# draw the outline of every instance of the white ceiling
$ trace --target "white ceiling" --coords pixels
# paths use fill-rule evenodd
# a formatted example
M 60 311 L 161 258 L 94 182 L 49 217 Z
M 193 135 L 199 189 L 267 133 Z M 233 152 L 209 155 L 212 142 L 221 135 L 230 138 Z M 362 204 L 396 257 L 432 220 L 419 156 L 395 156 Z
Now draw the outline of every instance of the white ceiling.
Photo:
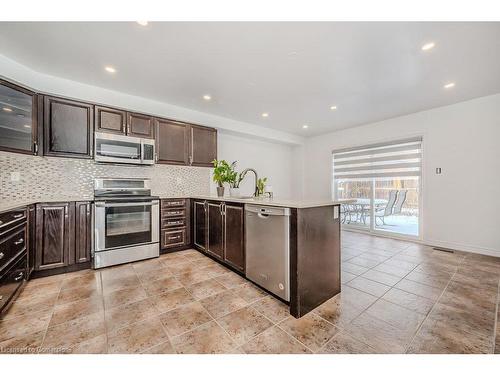
M 0 53 L 36 71 L 235 119 L 305 136 L 316 135 L 500 92 L 500 23 L 260 23 L 181 23 L 177 22 L 151 23 L 144 27 L 133 22 L 77 23 L 21 23 L 1 22 L 0 27 Z M 437 44 L 432 50 L 422 51 L 420 46 L 431 41 Z M 112 75 L 103 70 L 106 65 L 113 65 L 118 71 Z M 445 90 L 442 85 L 452 81 L 457 83 L 454 89 Z M 207 102 L 201 97 L 209 93 L 213 99 Z M 269 118 L 260 117 L 263 112 L 269 112 Z M 303 124 L 309 124 L 308 130 L 301 129 Z M 332 105 L 339 107 L 336 111 L 329 110 Z

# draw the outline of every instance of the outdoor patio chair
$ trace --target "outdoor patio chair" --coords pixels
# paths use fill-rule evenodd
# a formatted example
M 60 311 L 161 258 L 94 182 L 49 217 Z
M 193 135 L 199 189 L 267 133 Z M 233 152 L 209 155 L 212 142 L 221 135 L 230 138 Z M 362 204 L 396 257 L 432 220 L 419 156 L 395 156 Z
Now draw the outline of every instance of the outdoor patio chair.
M 385 225 L 385 217 L 389 216 L 393 214 L 393 208 L 399 195 L 397 190 L 391 190 L 389 194 L 389 198 L 386 206 L 382 209 L 375 211 L 375 220 L 380 219 L 382 223 L 382 225 Z

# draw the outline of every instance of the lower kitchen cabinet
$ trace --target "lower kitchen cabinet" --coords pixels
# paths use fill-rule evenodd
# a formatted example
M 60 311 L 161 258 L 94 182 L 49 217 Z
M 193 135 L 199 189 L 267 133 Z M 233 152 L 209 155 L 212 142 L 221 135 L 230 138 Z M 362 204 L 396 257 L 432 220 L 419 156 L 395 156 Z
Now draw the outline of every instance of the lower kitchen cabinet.
M 76 202 L 75 205 L 75 263 L 82 263 L 89 262 L 91 258 L 92 221 L 91 216 L 91 202 Z
M 219 259 L 224 263 L 237 270 L 244 272 L 245 268 L 244 229 L 244 206 L 240 204 L 215 201 L 193 200 L 193 232 L 194 236 L 193 243 L 194 247 L 207 253 Z
M 224 233 L 224 261 L 230 264 L 234 267 L 242 271 L 246 270 L 245 269 L 244 235 L 244 207 L 241 205 L 225 204 L 224 207 L 225 232 Z
M 74 244 L 71 237 L 74 236 L 74 225 L 72 226 L 74 215 L 74 204 L 68 202 L 64 203 L 46 203 L 38 204 L 36 208 L 36 221 L 37 225 L 36 236 L 36 244 L 35 271 L 64 267 L 68 266 L 71 262 L 70 257 L 70 252 L 74 252 Z
M 206 251 L 207 247 L 207 210 L 208 202 L 201 200 L 194 200 L 193 203 L 193 245 L 200 250 Z
M 30 205 L 28 208 L 28 216 L 27 220 L 28 228 L 28 242 L 27 240 L 28 248 L 28 270 L 27 268 L 28 275 L 28 279 L 35 267 L 35 260 L 36 238 L 36 205 Z
M 208 241 L 207 252 L 215 256 L 220 259 L 224 259 L 224 229 L 223 202 L 212 202 L 208 201 L 208 224 Z
M 74 265 L 88 263 L 90 266 L 91 254 L 91 233 L 92 229 L 91 214 L 91 202 L 85 201 L 81 202 L 41 203 L 36 205 L 36 232 L 35 255 L 35 262 L 34 271 L 41 271 L 58 269 L 62 272 L 66 272 L 67 268 Z
M 27 273 L 28 268 L 27 265 L 29 251 L 28 244 L 28 210 L 24 207 L 0 213 L 0 316 L 4 313 L 15 299 L 16 295 L 20 292 L 23 285 L 28 276 Z
M 188 248 L 191 242 L 190 237 L 190 220 L 189 199 L 179 198 L 174 199 L 161 199 L 161 210 L 160 214 L 161 218 L 161 235 L 160 242 L 162 252 L 168 252 Z

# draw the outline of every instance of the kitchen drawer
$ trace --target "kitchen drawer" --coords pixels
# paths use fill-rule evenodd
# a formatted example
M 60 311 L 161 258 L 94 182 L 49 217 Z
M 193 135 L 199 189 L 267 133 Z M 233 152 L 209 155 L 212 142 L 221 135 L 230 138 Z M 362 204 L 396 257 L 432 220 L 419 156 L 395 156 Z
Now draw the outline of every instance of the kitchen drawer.
M 178 217 L 176 218 L 165 218 L 161 220 L 161 227 L 162 229 L 166 229 L 176 227 L 182 227 L 186 226 L 186 219 L 183 217 Z
M 26 278 L 27 264 L 27 257 L 25 253 L 24 256 L 20 257 L 18 262 L 7 271 L 0 279 L 0 313 L 4 311 L 4 309 L 10 301 L 15 294 L 18 289 L 23 283 Z
M 170 199 L 168 200 L 161 200 L 161 206 L 162 208 L 177 207 L 184 207 L 186 202 L 186 200 L 184 199 Z
M 162 219 L 174 217 L 185 217 L 186 215 L 186 211 L 185 207 L 181 207 L 183 208 L 176 208 L 162 209 L 161 212 Z
M 183 229 L 173 230 L 162 230 L 162 248 L 170 248 L 175 247 L 182 246 L 186 244 L 186 230 L 184 227 Z
M 0 233 L 1 233 L 7 230 L 14 225 L 20 223 L 24 220 L 26 220 L 26 209 L 22 209 L 14 210 L 6 212 L 0 214 Z
M 4 237 L 0 239 L 0 270 L 5 267 L 8 263 L 20 253 L 26 249 L 27 232 L 27 228 L 26 224 L 22 224 L 22 225 L 6 233 Z

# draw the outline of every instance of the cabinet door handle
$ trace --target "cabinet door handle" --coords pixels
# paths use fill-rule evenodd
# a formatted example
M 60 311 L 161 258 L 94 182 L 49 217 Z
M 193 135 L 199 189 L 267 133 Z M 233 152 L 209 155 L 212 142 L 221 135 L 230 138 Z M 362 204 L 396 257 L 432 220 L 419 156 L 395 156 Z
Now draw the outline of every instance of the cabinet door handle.
M 15 219 L 17 219 L 23 217 L 23 214 L 17 214 L 12 217 Z
M 38 143 L 36 140 L 34 143 L 34 154 L 37 155 L 38 153 Z
M 22 279 L 24 275 L 24 272 L 20 272 L 22 273 L 18 273 L 20 274 L 14 278 L 14 281 L 18 281 Z
M 19 240 L 14 242 L 15 245 L 18 245 L 23 243 L 24 241 L 24 239 L 23 238 L 19 239 Z

